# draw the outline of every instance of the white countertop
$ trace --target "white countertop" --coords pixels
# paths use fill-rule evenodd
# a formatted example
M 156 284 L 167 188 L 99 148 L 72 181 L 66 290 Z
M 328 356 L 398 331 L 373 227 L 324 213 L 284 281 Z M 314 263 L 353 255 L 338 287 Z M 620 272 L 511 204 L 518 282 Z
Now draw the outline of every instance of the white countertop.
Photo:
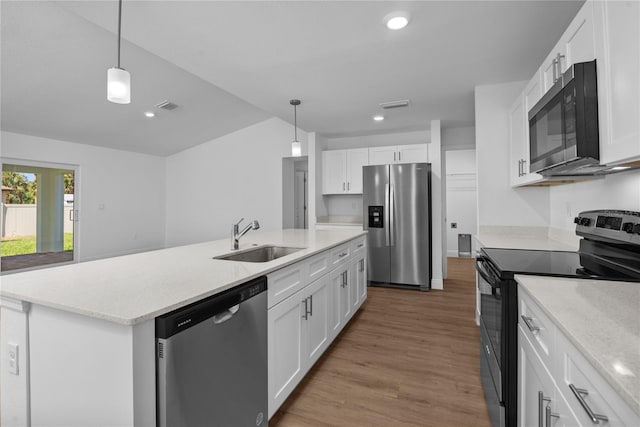
M 363 223 L 363 220 L 361 216 L 346 216 L 325 216 L 317 217 L 316 224 L 327 225 L 350 226 L 358 226 L 362 227 Z
M 631 407 L 640 415 L 640 283 L 517 275 L 515 279 L 566 336 Z M 616 370 L 614 366 L 625 366 L 630 372 L 625 375 Z
M 256 263 L 216 260 L 211 258 L 231 252 L 229 239 L 220 240 L 87 262 L 1 276 L 0 296 L 38 304 L 122 324 L 131 325 L 150 319 L 268 273 L 366 233 L 354 230 L 337 230 L 313 231 L 292 229 L 269 232 L 252 231 L 240 240 L 240 250 L 247 249 L 255 245 L 271 244 L 280 246 L 301 247 L 305 249 L 269 262 Z
M 543 227 L 492 227 L 483 226 L 475 237 L 479 242 L 481 247 L 515 249 L 546 250 L 569 251 L 577 251 L 579 238 L 571 232 Z

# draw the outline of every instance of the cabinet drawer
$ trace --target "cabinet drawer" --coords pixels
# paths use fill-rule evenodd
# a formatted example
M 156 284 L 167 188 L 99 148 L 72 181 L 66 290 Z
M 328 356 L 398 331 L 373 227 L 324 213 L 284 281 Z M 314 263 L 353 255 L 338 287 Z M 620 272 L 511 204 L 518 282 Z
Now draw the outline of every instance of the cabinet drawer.
M 338 246 L 338 247 L 331 250 L 331 263 L 332 267 L 339 265 L 345 262 L 350 258 L 351 248 L 349 243 Z
M 354 240 L 351 245 L 351 249 L 352 255 L 359 254 L 365 251 L 366 251 L 366 236 L 362 236 Z
M 329 251 L 325 251 L 313 256 L 307 261 L 308 267 L 309 283 L 319 278 L 325 274 L 329 272 L 331 265 L 331 257 Z
M 519 304 L 518 321 L 527 337 L 545 365 L 549 367 L 555 376 L 553 361 L 554 359 L 556 327 L 552 322 L 541 310 L 524 291 L 520 287 L 519 292 Z
M 267 275 L 268 297 L 268 308 L 272 307 L 306 286 L 310 283 L 309 276 L 309 260 L 303 260 L 294 264 L 271 273 Z
M 599 421 L 606 426 L 640 426 L 640 418 L 617 393 L 567 339 L 563 334 L 558 334 L 557 340 L 558 356 L 561 362 L 562 375 L 558 375 L 558 386 L 581 423 L 588 426 L 595 424 L 581 403 L 580 404 L 579 395 L 594 414 L 603 415 L 608 418 L 608 422 Z M 571 385 L 575 387 L 576 391 L 572 390 Z

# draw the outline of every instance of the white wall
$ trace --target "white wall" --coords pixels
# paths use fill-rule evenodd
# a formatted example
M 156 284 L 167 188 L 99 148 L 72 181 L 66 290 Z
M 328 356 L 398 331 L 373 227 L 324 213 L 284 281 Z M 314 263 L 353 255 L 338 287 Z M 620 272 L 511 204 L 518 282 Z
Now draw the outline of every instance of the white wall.
M 165 241 L 165 159 L 160 157 L 13 133 L 2 132 L 2 151 L 0 155 L 3 159 L 11 159 L 10 163 L 19 163 L 19 160 L 41 162 L 59 163 L 80 166 L 76 182 L 77 198 L 74 203 L 80 212 L 78 224 L 78 259 L 82 261 L 162 248 Z
M 442 131 L 442 146 L 444 150 L 461 149 L 468 149 L 475 148 L 475 126 L 469 126 L 467 127 L 443 128 Z
M 424 131 L 420 131 L 396 133 L 390 133 L 362 136 L 327 139 L 327 145 L 326 149 L 345 149 L 397 145 L 425 144 L 431 141 L 431 137 L 429 129 Z
M 572 219 L 581 211 L 599 209 L 614 209 L 640 211 L 640 170 L 609 175 L 602 179 L 550 187 L 550 227 L 573 231 L 575 227 Z
M 282 157 L 290 157 L 293 127 L 279 118 L 272 118 L 181 152 L 167 158 L 166 227 L 167 247 L 229 237 L 232 224 L 244 216 L 245 222 L 257 219 L 264 230 L 282 229 Z M 298 134 L 302 145 L 302 154 L 307 155 L 307 135 L 299 130 Z
M 447 256 L 458 256 L 458 234 L 475 234 L 477 229 L 476 207 L 477 203 L 476 188 L 476 159 L 475 150 L 450 150 L 444 152 L 446 165 L 446 184 L 447 222 L 446 226 L 447 242 Z M 456 223 L 458 228 L 451 228 L 451 223 Z
M 432 168 L 431 181 L 432 223 L 432 289 L 443 289 L 444 285 L 443 279 L 447 277 L 446 240 L 445 234 L 446 212 L 446 190 L 444 187 L 444 181 L 445 166 L 441 148 L 441 124 L 440 120 L 432 120 L 430 123 L 430 131 L 431 135 L 428 147 L 428 158 Z
M 508 110 L 524 87 L 525 81 L 492 85 L 479 86 L 475 87 L 475 120 L 478 198 L 478 226 L 548 226 L 550 217 L 549 189 L 544 187 L 511 188 L 509 176 L 509 142 L 508 133 L 509 129 Z

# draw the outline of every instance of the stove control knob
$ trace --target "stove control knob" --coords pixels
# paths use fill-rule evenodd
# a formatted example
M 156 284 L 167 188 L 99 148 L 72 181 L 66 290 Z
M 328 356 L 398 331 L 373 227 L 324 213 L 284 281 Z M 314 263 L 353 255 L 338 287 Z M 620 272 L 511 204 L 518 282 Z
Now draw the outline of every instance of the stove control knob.
M 633 233 L 638 234 L 640 234 L 640 223 L 636 224 L 635 224 L 633 228 Z
M 627 233 L 632 234 L 634 231 L 634 224 L 630 222 L 625 222 L 627 223 L 623 223 L 622 228 L 623 231 Z
M 579 219 L 579 224 L 583 226 L 589 226 L 591 222 L 591 219 L 586 217 L 584 217 Z
M 579 224 L 581 219 L 580 217 L 575 217 L 574 219 L 574 223 L 577 224 Z

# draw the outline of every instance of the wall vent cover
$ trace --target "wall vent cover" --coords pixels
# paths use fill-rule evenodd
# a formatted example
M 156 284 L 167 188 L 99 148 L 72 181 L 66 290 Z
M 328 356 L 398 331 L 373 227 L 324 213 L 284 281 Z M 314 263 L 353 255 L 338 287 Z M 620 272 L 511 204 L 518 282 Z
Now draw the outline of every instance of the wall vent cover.
M 164 357 L 164 344 L 162 343 L 158 343 L 158 358 L 163 359 Z
M 395 101 L 385 102 L 378 104 L 384 109 L 391 109 L 396 108 L 407 107 L 409 104 L 409 100 L 398 100 L 400 101 Z
M 160 103 L 155 106 L 157 108 L 166 110 L 170 111 L 175 109 L 178 108 L 178 105 L 167 100 L 164 101 Z

